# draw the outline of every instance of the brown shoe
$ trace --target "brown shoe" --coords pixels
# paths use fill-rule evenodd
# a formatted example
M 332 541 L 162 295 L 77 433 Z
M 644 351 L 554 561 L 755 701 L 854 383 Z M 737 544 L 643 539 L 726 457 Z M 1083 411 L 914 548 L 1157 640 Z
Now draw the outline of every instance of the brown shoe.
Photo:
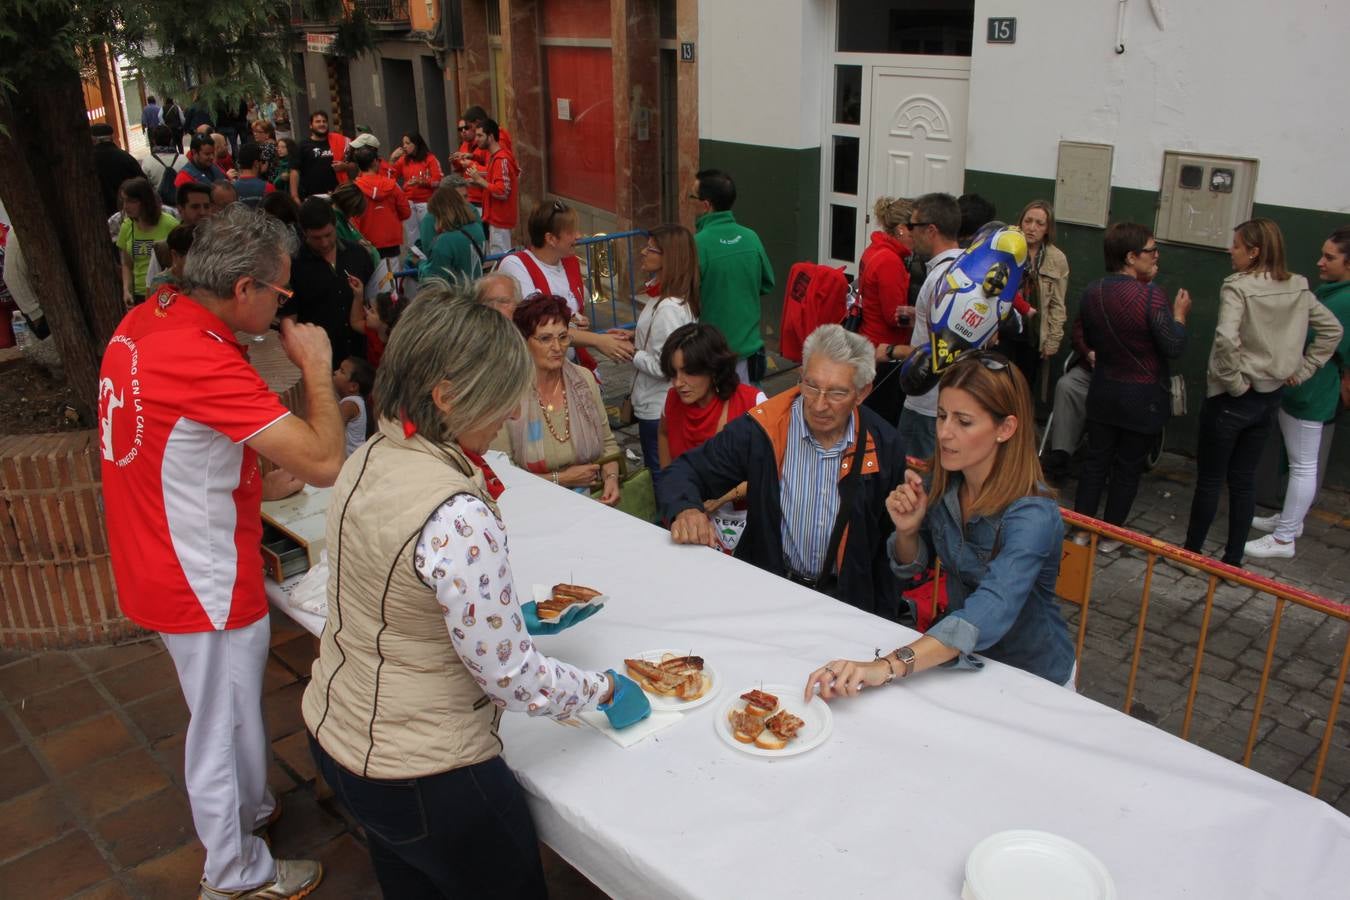
M 199 900 L 298 900 L 312 892 L 322 880 L 323 870 L 319 862 L 311 860 L 293 860 L 277 859 L 276 864 L 276 878 L 271 882 L 256 888 L 239 891 L 223 891 L 211 887 L 203 881 L 200 885 Z

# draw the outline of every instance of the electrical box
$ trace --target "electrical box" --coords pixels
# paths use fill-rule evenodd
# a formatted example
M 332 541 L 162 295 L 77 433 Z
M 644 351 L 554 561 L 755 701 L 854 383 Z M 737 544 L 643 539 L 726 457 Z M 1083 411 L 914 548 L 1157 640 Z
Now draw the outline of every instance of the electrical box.
M 1056 221 L 1099 227 L 1106 227 L 1110 206 L 1110 188 L 1113 153 L 1113 145 L 1065 141 L 1060 141 L 1059 148 L 1054 204 Z
M 1176 151 L 1166 151 L 1164 157 L 1159 211 L 1155 232 L 1158 239 L 1172 242 L 1224 249 L 1230 247 L 1233 228 L 1251 217 L 1259 162 L 1254 159 L 1205 155 Z

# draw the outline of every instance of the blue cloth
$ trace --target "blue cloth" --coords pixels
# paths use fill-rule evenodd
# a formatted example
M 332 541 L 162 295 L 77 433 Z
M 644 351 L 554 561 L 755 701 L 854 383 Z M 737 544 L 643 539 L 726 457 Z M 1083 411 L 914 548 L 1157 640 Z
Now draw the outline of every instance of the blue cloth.
M 1050 497 L 1029 496 L 1014 501 L 1000 513 L 975 517 L 962 528 L 959 492 L 963 479 L 954 474 L 941 501 L 932 501 L 920 533 L 919 551 L 914 562 L 903 566 L 894 560 L 894 541 L 886 542 L 894 573 L 905 580 L 928 566 L 934 552 L 941 561 L 946 579 L 949 612 L 926 633 L 959 652 L 955 666 L 976 669 L 982 664 L 966 655 L 974 651 L 1063 685 L 1069 679 L 1074 663 L 1074 648 L 1054 594 L 1061 558 L 1064 529 L 1059 507 Z
M 181 171 L 185 172 L 195 181 L 209 186 L 220 181 L 226 181 L 227 177 L 224 171 L 214 164 L 207 169 L 203 169 L 196 165 L 190 158 L 184 165 Z
M 644 464 L 652 473 L 654 491 L 659 492 L 662 474 L 659 458 L 659 419 L 638 419 L 640 443 L 644 459 Z
M 143 130 L 147 131 L 151 128 L 156 126 L 162 124 L 162 114 L 161 107 L 157 104 L 150 103 L 143 107 L 141 122 Z
M 830 537 L 840 506 L 838 485 L 842 454 L 854 443 L 854 418 L 850 416 L 842 439 L 827 449 L 819 443 L 806 425 L 802 408 L 803 400 L 800 396 L 792 403 L 780 485 L 780 501 L 782 510 L 781 537 L 785 559 L 791 571 L 808 578 L 816 578 L 821 572 Z

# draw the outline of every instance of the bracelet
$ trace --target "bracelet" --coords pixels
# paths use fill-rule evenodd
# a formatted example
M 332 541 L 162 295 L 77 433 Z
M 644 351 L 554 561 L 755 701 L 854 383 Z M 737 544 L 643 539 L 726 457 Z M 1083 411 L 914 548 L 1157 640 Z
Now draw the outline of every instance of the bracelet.
M 554 485 L 560 484 L 559 479 L 559 474 L 555 469 L 551 474 Z
M 874 651 L 874 659 L 880 659 L 885 661 L 888 667 L 889 674 L 886 680 L 883 684 L 890 684 L 896 679 L 897 675 L 891 661 L 891 655 L 889 654 L 882 656 L 878 647 Z
M 619 476 L 615 473 L 608 473 L 603 476 L 605 481 L 612 479 L 617 480 Z

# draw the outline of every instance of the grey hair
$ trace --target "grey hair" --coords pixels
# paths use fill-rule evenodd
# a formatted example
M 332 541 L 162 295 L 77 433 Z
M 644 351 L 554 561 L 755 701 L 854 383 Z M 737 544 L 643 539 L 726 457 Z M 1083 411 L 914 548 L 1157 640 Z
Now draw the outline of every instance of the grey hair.
M 514 303 L 518 306 L 523 302 L 523 295 L 519 284 L 514 277 L 500 273 L 491 273 L 482 276 L 473 283 L 475 301 L 481 304 L 487 304 L 486 296 L 491 283 L 498 281 L 503 281 L 509 286 Z
M 814 354 L 819 353 L 831 361 L 852 366 L 854 370 L 854 388 L 860 390 L 874 381 L 876 373 L 875 351 L 871 342 L 861 335 L 849 331 L 839 324 L 827 324 L 816 328 L 806 339 L 802 348 L 803 369 Z
M 283 258 L 292 255 L 298 248 L 298 239 L 293 229 L 272 216 L 236 202 L 199 223 L 195 229 L 193 242 L 184 266 L 185 286 L 189 292 L 200 289 L 222 299 L 232 297 L 238 280 L 246 276 L 273 283 L 282 276 Z
M 496 311 L 476 303 L 470 285 L 457 281 L 452 284 L 424 284 L 391 333 L 377 373 L 374 394 L 377 406 L 386 417 L 404 416 L 428 439 L 446 443 L 516 409 L 534 374 L 534 367 L 522 336 L 513 323 Z M 443 413 L 434 403 L 432 391 L 441 381 L 449 382 L 449 413 Z

